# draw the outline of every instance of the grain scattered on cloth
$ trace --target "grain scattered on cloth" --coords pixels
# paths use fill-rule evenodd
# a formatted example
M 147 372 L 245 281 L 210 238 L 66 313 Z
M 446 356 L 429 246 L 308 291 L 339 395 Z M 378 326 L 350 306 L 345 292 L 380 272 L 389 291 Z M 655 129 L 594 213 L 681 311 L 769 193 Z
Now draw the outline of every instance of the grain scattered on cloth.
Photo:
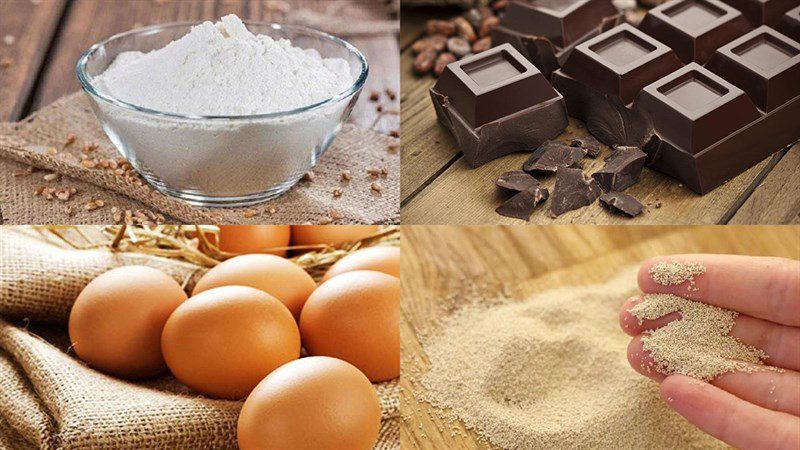
M 102 129 L 91 109 L 84 93 L 78 92 L 62 98 L 13 125 L 3 124 L 0 129 L 0 157 L 55 172 L 98 187 L 88 192 L 90 197 L 109 200 L 108 192 L 124 195 L 154 210 L 187 223 L 225 224 L 242 223 L 315 223 L 331 218 L 334 210 L 337 214 L 336 223 L 399 223 L 400 165 L 399 152 L 388 151 L 390 144 L 399 144 L 399 139 L 346 124 L 314 169 L 314 181 L 300 183 L 278 198 L 257 206 L 238 208 L 204 208 L 194 207 L 179 199 L 159 193 L 145 182 L 120 177 L 111 170 L 84 167 L 79 160 L 80 151 L 85 145 L 98 144 L 98 148 L 91 153 L 93 157 L 118 160 L 119 154 Z M 64 202 L 48 201 L 33 195 L 38 186 L 50 185 L 43 180 L 41 173 L 18 177 L 6 172 L 2 176 L 6 187 L 0 194 L 3 205 L 3 217 L 6 223 L 35 224 L 60 222 L 73 223 L 71 216 L 63 217 Z M 104 207 L 96 210 L 97 223 L 112 222 L 110 208 L 115 205 L 109 201 Z M 386 178 L 374 179 L 367 174 L 368 168 L 388 167 Z M 347 169 L 354 175 L 348 183 L 342 184 L 341 173 Z M 377 192 L 370 187 L 377 180 L 383 187 L 382 192 Z M 76 141 L 65 147 L 66 139 L 69 134 L 76 135 Z M 86 215 L 83 205 L 76 202 L 77 214 Z M 345 194 L 335 198 L 332 193 L 335 188 L 341 188 Z M 51 155 L 53 147 L 59 152 Z

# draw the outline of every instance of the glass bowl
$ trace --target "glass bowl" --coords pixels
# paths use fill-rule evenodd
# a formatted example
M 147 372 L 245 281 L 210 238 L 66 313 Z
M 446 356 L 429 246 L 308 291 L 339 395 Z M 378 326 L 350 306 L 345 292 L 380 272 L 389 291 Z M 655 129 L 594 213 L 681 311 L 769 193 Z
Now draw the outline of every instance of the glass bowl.
M 122 101 L 103 91 L 93 80 L 105 71 L 120 53 L 128 51 L 146 52 L 160 48 L 188 33 L 196 22 L 166 24 L 137 29 L 116 35 L 94 45 L 81 56 L 76 67 L 77 76 L 105 132 L 119 151 L 142 176 L 160 192 L 183 199 L 193 205 L 230 207 L 251 205 L 274 198 L 291 188 L 307 172 L 312 169 L 349 117 L 368 74 L 368 64 L 362 53 L 349 43 L 326 33 L 301 26 L 246 22 L 247 28 L 253 33 L 288 39 L 297 47 L 317 50 L 323 58 L 338 57 L 348 62 L 354 83 L 342 92 L 324 101 L 293 110 L 257 115 L 235 116 L 196 116 L 176 114 L 153 110 Z

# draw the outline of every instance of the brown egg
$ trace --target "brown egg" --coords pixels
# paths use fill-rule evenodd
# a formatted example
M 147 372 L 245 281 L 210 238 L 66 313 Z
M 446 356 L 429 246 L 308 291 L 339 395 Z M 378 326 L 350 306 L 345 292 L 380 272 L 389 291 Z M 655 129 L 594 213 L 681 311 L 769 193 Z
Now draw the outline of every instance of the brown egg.
M 144 266 L 123 266 L 104 273 L 92 280 L 77 297 L 69 316 L 69 334 L 73 349 L 80 358 L 97 370 L 123 378 L 133 379 L 151 377 L 166 371 L 166 366 L 161 352 L 160 339 L 164 325 L 170 315 L 188 296 L 174 279 L 159 270 Z
M 361 249 L 346 256 L 331 266 L 322 279 L 323 282 L 333 277 L 343 273 L 358 270 L 370 270 L 382 272 L 400 278 L 400 248 L 395 246 L 379 246 Z
M 241 450 L 370 450 L 376 442 L 380 428 L 381 412 L 377 394 L 367 378 L 356 368 L 341 360 L 325 357 L 307 357 L 288 363 L 274 371 L 259 384 L 245 401 L 238 420 L 237 437 Z
M 389 380 L 398 377 L 400 372 L 400 352 L 399 329 L 400 305 L 400 279 L 383 273 L 372 271 L 354 271 L 341 274 L 323 283 L 312 293 L 303 309 L 299 323 L 303 344 L 310 355 L 329 356 L 344 360 L 356 366 L 373 382 Z
M 292 225 L 292 241 L 293 245 L 304 245 L 327 244 L 335 247 L 339 247 L 348 242 L 354 242 L 377 233 L 378 229 L 378 225 Z
M 251 254 L 238 256 L 227 260 L 209 270 L 198 282 L 193 291 L 193 296 L 209 289 L 222 286 L 235 285 L 249 286 L 263 291 L 275 297 L 285 305 L 297 320 L 307 298 L 316 287 L 315 281 L 304 269 L 287 259 L 272 255 L 262 254 Z
M 276 368 L 300 356 L 300 339 L 297 325 L 286 307 L 272 296 L 262 291 L 247 286 L 226 286 L 203 292 L 192 297 L 177 308 L 166 323 L 161 339 L 162 350 L 168 367 L 179 381 L 207 396 L 232 400 L 245 398 L 262 379 Z
M 278 247 L 285 247 L 289 245 L 290 239 L 290 225 L 223 225 L 218 228 L 220 228 L 219 239 L 220 241 L 219 246 L 221 250 L 233 253 L 269 253 L 281 256 L 286 256 L 286 250 L 269 252 L 264 251 L 268 249 Z

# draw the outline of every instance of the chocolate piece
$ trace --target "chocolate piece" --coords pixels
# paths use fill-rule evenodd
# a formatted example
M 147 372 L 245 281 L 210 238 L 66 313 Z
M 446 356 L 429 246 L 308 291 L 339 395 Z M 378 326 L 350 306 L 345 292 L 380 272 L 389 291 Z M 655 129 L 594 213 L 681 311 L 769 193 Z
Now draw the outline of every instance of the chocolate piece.
M 607 145 L 612 147 L 620 145 L 641 147 L 647 142 L 651 135 L 651 125 L 647 116 L 628 107 L 618 96 L 598 91 L 566 74 L 561 69 L 552 74 L 553 85 L 564 96 L 569 115 L 584 122 L 588 131 L 600 141 Z
M 534 172 L 555 173 L 559 167 L 572 167 L 587 154 L 581 147 L 574 147 L 558 141 L 551 141 L 539 158 L 530 164 L 527 160 L 522 169 L 528 172 Z
M 626 104 L 631 103 L 643 87 L 681 67 L 681 63 L 672 49 L 628 24 L 622 24 L 577 46 L 565 63 L 562 70 L 574 78 L 600 92 L 617 96 Z
M 780 20 L 783 14 L 795 6 L 797 6 L 797 0 L 723 0 L 729 5 L 741 11 L 748 19 L 754 28 L 763 25 L 767 25 L 772 26 L 777 24 Z
M 679 179 L 696 192 L 705 193 L 733 177 L 800 138 L 800 129 L 797 125 L 797 118 L 800 113 L 800 83 L 791 83 L 786 87 L 789 93 L 778 97 L 789 98 L 782 104 L 771 108 L 769 113 L 759 112 L 748 95 L 737 87 L 704 68 L 693 64 L 647 88 L 635 107 L 649 112 L 653 118 L 655 133 L 643 149 L 648 154 L 647 165 Z M 756 38 L 755 46 L 747 47 L 747 52 L 761 64 L 758 68 L 751 66 L 754 70 L 775 73 L 795 70 L 800 63 L 800 45 L 769 29 L 769 33 L 785 47 L 776 47 L 769 38 L 757 39 L 767 30 L 764 26 L 740 38 L 743 43 Z M 726 63 L 716 70 L 730 77 L 736 73 L 732 64 Z M 794 57 L 784 53 L 790 49 L 794 51 Z
M 672 0 L 649 11 L 638 28 L 671 48 L 684 63 L 698 62 L 700 64 L 705 64 L 717 48 L 748 32 L 751 28 L 747 20 L 740 11 L 718 0 Z
M 494 45 L 509 43 L 515 47 L 547 76 L 559 67 L 563 59 L 575 45 L 618 24 L 621 16 L 610 0 L 514 0 L 509 3 L 498 26 L 492 34 L 492 41 Z
M 560 133 L 568 124 L 565 105 L 562 96 L 552 87 L 538 70 L 512 47 L 506 44 L 450 64 L 446 68 L 430 92 L 439 121 L 452 132 L 470 167 L 474 168 L 501 156 L 520 151 L 528 151 Z
M 581 147 L 586 152 L 586 156 L 591 158 L 595 158 L 600 155 L 601 149 L 601 144 L 597 139 L 590 135 L 586 135 L 583 139 L 573 139 L 571 143 L 572 147 Z
M 621 191 L 631 186 L 639 181 L 643 167 L 645 162 L 646 154 L 638 148 L 634 147 L 618 147 L 606 158 L 604 167 L 597 171 L 592 176 L 602 188 L 605 192 L 616 191 Z
M 763 26 L 756 30 L 720 48 L 711 59 L 706 67 L 746 92 L 759 108 L 766 112 L 771 112 L 798 95 L 797 85 L 800 84 L 800 66 L 799 62 L 800 48 L 792 44 L 782 35 L 769 27 Z
M 523 191 L 538 186 L 539 182 L 532 176 L 526 172 L 517 170 L 518 171 L 509 171 L 502 174 L 494 183 L 499 187 L 515 191 Z
M 655 129 L 659 136 L 669 141 L 687 153 L 696 154 L 758 118 L 760 114 L 751 100 L 742 90 L 694 62 L 679 70 L 646 87 L 637 101 L 636 107 L 646 110 L 651 117 Z
M 548 189 L 537 186 L 521 191 L 513 196 L 500 206 L 496 208 L 496 212 L 502 216 L 515 218 L 528 221 L 535 208 L 547 199 L 549 195 Z
M 598 80 L 591 80 L 595 72 L 589 69 L 590 64 L 571 64 L 572 57 L 587 59 L 580 46 L 597 44 L 591 40 L 578 46 L 563 68 L 553 73 L 551 78 L 554 86 L 564 96 L 570 115 L 585 122 L 588 130 L 601 141 L 611 146 L 622 145 L 639 147 L 647 154 L 646 163 L 649 167 L 675 177 L 697 193 L 704 194 L 746 170 L 770 155 L 797 141 L 800 137 L 797 118 L 800 111 L 800 51 L 800 44 L 764 25 L 718 48 L 704 67 L 694 63 L 674 70 L 646 86 L 638 93 L 628 93 L 635 98 L 634 104 L 627 104 L 622 94 L 613 93 Z M 603 41 L 620 32 L 615 29 L 593 39 Z M 688 0 L 698 6 L 705 0 Z M 669 61 L 660 64 L 670 65 Z
M 501 22 L 501 26 L 515 31 L 524 35 L 534 35 L 547 38 L 555 45 L 559 47 L 565 47 L 575 42 L 596 28 L 601 18 L 618 14 L 611 1 L 583 0 L 542 0 L 524 1 L 516 0 L 509 3 Z
M 799 6 L 787 12 L 776 27 L 777 31 L 798 42 L 800 42 L 800 6 Z
M 599 198 L 600 204 L 613 213 L 622 214 L 632 217 L 639 215 L 643 211 L 644 207 L 637 199 L 630 195 L 622 192 L 610 192 L 605 194 L 604 194 Z
M 552 216 L 558 216 L 566 212 L 590 205 L 601 195 L 601 191 L 600 187 L 594 179 L 584 174 L 581 169 L 563 168 L 559 168 L 556 172 L 556 180 L 550 210 Z

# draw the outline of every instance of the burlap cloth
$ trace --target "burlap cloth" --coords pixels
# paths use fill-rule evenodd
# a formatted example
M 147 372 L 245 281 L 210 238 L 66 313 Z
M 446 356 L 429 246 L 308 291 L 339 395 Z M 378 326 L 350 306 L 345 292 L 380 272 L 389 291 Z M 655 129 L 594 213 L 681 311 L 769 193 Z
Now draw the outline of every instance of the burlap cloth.
M 260 205 L 244 208 L 198 208 L 172 197 L 160 193 L 145 183 L 138 184 L 115 174 L 112 170 L 82 167 L 79 158 L 83 145 L 99 144 L 92 156 L 97 158 L 118 159 L 120 155 L 106 136 L 95 117 L 84 93 L 74 93 L 47 106 L 18 123 L 0 125 L 0 157 L 62 174 L 87 183 L 77 189 L 80 196 L 65 202 L 34 197 L 34 192 L 39 186 L 60 187 L 76 187 L 68 181 L 48 182 L 42 178 L 46 171 L 16 177 L 12 170 L 0 170 L 0 183 L 5 187 L 0 194 L 5 223 L 28 224 L 83 222 L 80 215 L 85 214 L 84 204 L 92 199 L 104 199 L 105 219 L 98 220 L 96 213 L 88 223 L 112 223 L 111 207 L 129 209 L 108 193 L 117 193 L 138 201 L 180 222 L 216 224 L 253 223 L 315 223 L 332 216 L 333 209 L 342 216 L 335 223 L 397 223 L 399 219 L 399 152 L 389 152 L 389 144 L 399 141 L 394 138 L 347 124 L 314 169 L 315 179 L 310 182 L 302 182 L 280 197 Z M 380 194 L 369 187 L 375 180 L 367 172 L 368 168 L 389 167 L 388 176 L 378 180 L 384 188 Z M 340 175 L 345 169 L 351 172 L 353 179 L 343 185 Z M 74 134 L 78 139 L 68 146 L 64 145 L 69 134 Z M 72 216 L 64 212 L 66 203 L 75 206 Z M 343 196 L 336 198 L 332 195 L 334 188 L 342 188 Z M 55 147 L 58 152 L 55 156 L 48 153 L 48 147 Z
M 31 228 L 0 227 L 0 448 L 92 449 L 194 448 L 211 449 L 236 447 L 236 424 L 241 402 L 208 399 L 195 394 L 170 376 L 133 383 L 110 377 L 89 368 L 67 351 L 69 344 L 65 326 L 71 304 L 82 287 L 98 274 L 117 266 L 129 264 L 142 264 L 160 268 L 191 288 L 202 270 L 191 264 L 147 255 L 126 253 L 114 254 L 105 250 L 76 250 Z M 383 421 L 380 436 L 375 450 L 399 449 L 399 395 L 397 381 L 375 384 L 381 403 Z

